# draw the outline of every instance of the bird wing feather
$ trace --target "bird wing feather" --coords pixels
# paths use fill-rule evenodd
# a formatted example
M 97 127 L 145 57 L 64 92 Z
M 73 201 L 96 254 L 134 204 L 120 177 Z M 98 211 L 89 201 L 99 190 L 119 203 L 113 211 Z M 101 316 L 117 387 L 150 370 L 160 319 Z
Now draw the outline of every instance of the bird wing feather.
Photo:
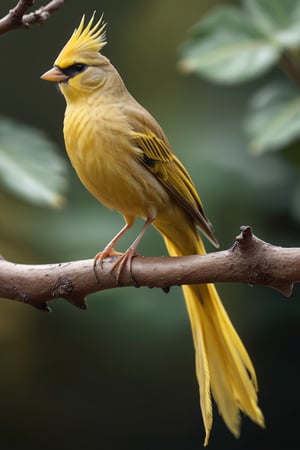
M 218 243 L 215 237 L 210 223 L 205 214 L 202 204 L 190 175 L 171 149 L 170 145 L 166 137 L 152 116 L 146 111 L 148 118 L 146 127 L 145 118 L 140 116 L 140 111 L 134 108 L 128 116 L 132 118 L 132 130 L 131 137 L 135 146 L 139 148 L 142 152 L 137 156 L 142 164 L 148 169 L 165 188 L 169 194 L 189 215 L 213 244 L 214 246 L 218 247 Z

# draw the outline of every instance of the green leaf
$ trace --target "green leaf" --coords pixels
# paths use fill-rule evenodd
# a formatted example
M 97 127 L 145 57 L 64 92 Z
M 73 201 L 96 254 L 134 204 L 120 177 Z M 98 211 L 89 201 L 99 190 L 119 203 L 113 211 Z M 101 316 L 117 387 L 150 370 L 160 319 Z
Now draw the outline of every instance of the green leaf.
M 195 72 L 213 81 L 230 84 L 249 80 L 267 72 L 280 58 L 280 48 L 275 42 L 270 40 L 262 34 L 255 24 L 242 10 L 232 7 L 223 7 L 214 11 L 192 28 L 190 38 L 184 42 L 180 49 L 181 59 L 179 66 L 184 72 Z
M 253 21 L 265 36 L 272 40 L 276 41 L 279 46 L 290 49 L 298 46 L 300 42 L 300 4 L 299 0 L 244 0 L 245 11 L 249 13 Z
M 0 118 L 0 183 L 7 188 L 19 196 L 27 200 L 37 204 L 59 207 L 63 204 L 64 200 L 62 193 L 66 187 L 66 165 L 63 158 L 59 156 L 57 149 L 54 143 L 49 140 L 42 131 L 36 129 L 6 118 Z
M 296 138 L 300 136 L 300 90 L 294 86 L 285 82 L 276 82 L 263 88 L 255 94 L 251 101 L 244 125 L 246 132 L 250 139 L 249 144 L 253 152 L 260 153 L 267 151 L 280 149 L 291 142 Z

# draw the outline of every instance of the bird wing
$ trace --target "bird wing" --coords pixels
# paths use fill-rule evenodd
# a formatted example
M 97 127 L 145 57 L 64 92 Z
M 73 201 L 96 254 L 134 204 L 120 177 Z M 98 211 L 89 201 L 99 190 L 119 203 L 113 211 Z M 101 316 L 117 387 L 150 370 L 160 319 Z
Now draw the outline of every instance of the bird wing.
M 167 139 L 163 132 L 153 117 L 145 110 L 140 107 L 132 110 L 129 115 L 132 119 L 132 130 L 131 137 L 135 146 L 139 148 L 143 152 L 138 157 L 140 161 L 156 178 L 165 188 L 169 194 L 190 216 L 214 245 L 218 248 L 218 243 L 215 237 L 210 223 L 205 214 L 202 204 L 190 175 L 171 149 Z M 145 121 L 145 113 L 147 116 Z

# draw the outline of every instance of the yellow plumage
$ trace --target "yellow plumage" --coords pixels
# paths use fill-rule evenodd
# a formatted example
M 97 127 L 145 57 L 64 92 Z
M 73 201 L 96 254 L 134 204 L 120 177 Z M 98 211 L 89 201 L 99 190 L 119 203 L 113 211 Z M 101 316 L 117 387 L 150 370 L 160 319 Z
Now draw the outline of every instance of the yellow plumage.
M 85 28 L 84 27 L 84 23 L 85 17 L 83 16 L 79 25 L 77 29 L 75 29 L 71 37 L 58 56 L 57 61 L 63 61 L 65 66 L 66 67 L 71 65 L 77 62 L 79 58 L 88 53 L 98 53 L 106 44 L 105 23 L 102 22 L 102 16 L 97 23 L 93 25 L 94 14 Z
M 206 253 L 197 231 L 198 226 L 214 245 L 218 245 L 193 183 L 187 171 L 174 154 L 164 133 L 155 120 L 128 92 L 119 74 L 106 57 L 99 52 L 106 43 L 103 23 L 101 19 L 93 26 L 93 16 L 85 28 L 83 19 L 55 61 L 54 67 L 42 76 L 46 80 L 58 82 L 67 104 L 64 123 L 64 133 L 66 148 L 72 164 L 83 184 L 101 203 L 123 215 L 126 225 L 97 258 L 101 261 L 108 255 L 114 252 L 113 247 L 116 242 L 133 223 L 136 217 L 142 217 L 147 221 L 137 239 L 123 258 L 123 262 L 131 258 L 142 236 L 151 222 L 162 235 L 170 255 L 174 256 Z M 238 437 L 240 430 L 240 411 L 244 412 L 257 424 L 264 426 L 263 416 L 257 404 L 257 382 L 254 367 L 221 302 L 213 284 L 182 287 L 191 324 L 196 357 L 196 373 L 199 384 L 201 409 L 206 435 L 204 445 L 207 445 L 212 425 L 212 395 L 225 422 L 234 435 Z

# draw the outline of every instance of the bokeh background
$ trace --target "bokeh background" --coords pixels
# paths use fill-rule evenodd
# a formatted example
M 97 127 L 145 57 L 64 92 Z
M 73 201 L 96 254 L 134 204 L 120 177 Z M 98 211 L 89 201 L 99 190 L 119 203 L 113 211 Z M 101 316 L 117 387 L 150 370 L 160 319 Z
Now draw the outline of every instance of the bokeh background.
M 168 295 L 158 290 L 126 288 L 89 296 L 89 310 L 83 313 L 62 300 L 51 301 L 52 314 L 42 313 L 28 306 L 3 299 L 0 304 L 0 447 L 7 450 L 68 449 L 194 450 L 202 447 L 204 435 L 199 406 L 191 333 L 180 288 L 172 288 Z M 298 181 L 299 144 L 295 143 L 282 153 L 252 156 L 241 125 L 248 97 L 262 80 L 230 87 L 216 85 L 195 76 L 185 76 L 177 70 L 178 48 L 190 27 L 207 11 L 220 2 L 210 0 L 84 0 L 67 0 L 63 8 L 44 25 L 8 33 L 0 38 L 1 67 L 0 114 L 45 131 L 65 160 L 62 130 L 64 99 L 53 86 L 40 80 L 40 75 L 49 68 L 84 12 L 89 17 L 94 10 L 106 13 L 108 43 L 104 52 L 118 69 L 132 94 L 153 113 L 165 130 L 174 149 L 193 177 L 223 250 L 230 247 L 242 224 L 250 224 L 258 236 L 277 245 L 300 246 L 295 187 Z M 232 437 L 215 410 L 213 429 L 209 449 L 300 449 L 299 429 L 300 369 L 299 359 L 300 329 L 299 287 L 288 300 L 269 288 L 227 284 L 218 286 L 226 308 L 252 357 L 258 374 L 260 405 L 265 413 L 267 428 L 263 431 L 244 417 L 240 440 Z M 67 200 L 64 208 L 58 209 L 36 206 L 5 189 L 0 190 L 0 248 L 4 258 L 21 263 L 49 263 L 93 257 L 123 225 L 122 218 L 98 204 L 83 188 L 66 160 L 67 166 L 65 195 Z M 155 231 L 150 231 L 142 242 L 140 253 L 162 255 L 165 251 L 161 238 Z M 126 249 L 142 224 L 138 221 L 135 228 L 122 240 L 119 249 Z M 13 1 L 5 0 L 0 3 L 0 17 L 15 5 Z

